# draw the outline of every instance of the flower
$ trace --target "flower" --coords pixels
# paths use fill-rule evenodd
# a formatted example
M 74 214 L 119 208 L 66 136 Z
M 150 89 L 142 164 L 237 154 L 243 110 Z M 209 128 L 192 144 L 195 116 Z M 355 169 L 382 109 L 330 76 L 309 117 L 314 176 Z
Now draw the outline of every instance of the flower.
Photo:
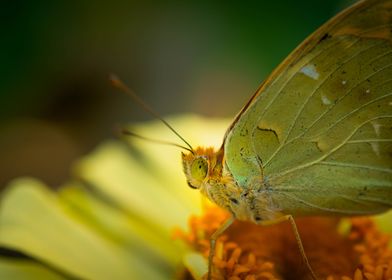
M 375 221 L 369 217 L 360 217 L 341 220 L 337 218 L 325 217 L 297 218 L 297 223 L 305 250 L 313 269 L 318 277 L 329 280 L 338 279 L 346 280 L 353 279 L 357 280 L 366 279 L 392 279 L 392 248 L 390 244 L 390 236 L 379 229 Z M 263 228 L 255 224 L 237 221 L 218 239 L 214 261 L 215 269 L 213 273 L 214 279 L 309 279 L 309 272 L 306 268 L 301 257 L 295 237 L 289 223 L 282 223 Z M 189 221 L 189 233 L 177 231 L 176 236 L 184 240 L 206 260 L 209 256 L 209 237 L 229 215 L 215 206 L 206 207 L 204 215 L 198 217 L 194 216 Z M 200 270 L 198 264 L 189 263 L 188 267 L 190 271 Z M 387 214 L 377 218 L 381 221 L 390 221 L 391 215 Z M 205 271 L 197 271 L 198 275 L 204 275 Z
M 3 249 L 0 261 L 0 279 L 65 279 L 70 278 L 93 279 L 183 279 L 190 277 L 201 279 L 207 270 L 208 238 L 228 214 L 201 199 L 199 193 L 187 186 L 182 170 L 180 153 L 177 148 L 154 144 L 136 139 L 130 139 L 132 146 L 121 140 L 110 140 L 103 143 L 92 153 L 76 163 L 70 180 L 56 191 L 51 190 L 41 182 L 31 178 L 21 178 L 11 182 L 2 196 L 0 212 L 0 245 Z M 316 272 L 323 276 L 338 279 L 344 276 L 360 279 L 386 279 L 392 274 L 391 252 L 385 232 L 392 230 L 390 215 L 376 219 L 364 218 L 340 221 L 335 218 L 308 218 L 297 221 L 308 257 Z M 298 253 L 297 247 L 289 225 L 285 224 L 263 227 L 243 222 L 235 222 L 218 240 L 214 263 L 214 274 L 216 278 L 244 279 L 305 278 L 307 272 Z M 230 120 L 213 120 L 189 115 L 167 119 L 191 144 L 219 147 Z M 134 125 L 130 129 L 140 134 L 179 143 L 179 139 L 158 121 Z

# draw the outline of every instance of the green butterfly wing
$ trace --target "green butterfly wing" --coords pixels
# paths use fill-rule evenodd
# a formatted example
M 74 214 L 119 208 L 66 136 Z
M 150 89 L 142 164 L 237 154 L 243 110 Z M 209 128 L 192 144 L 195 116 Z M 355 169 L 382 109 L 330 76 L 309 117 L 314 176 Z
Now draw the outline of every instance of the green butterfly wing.
M 392 208 L 392 1 L 371 0 L 358 3 L 338 15 L 325 24 L 300 45 L 269 77 L 239 114 L 226 134 L 224 145 L 226 167 L 242 188 L 255 189 L 268 194 L 273 205 L 284 213 L 298 215 L 334 214 L 341 215 L 371 214 Z

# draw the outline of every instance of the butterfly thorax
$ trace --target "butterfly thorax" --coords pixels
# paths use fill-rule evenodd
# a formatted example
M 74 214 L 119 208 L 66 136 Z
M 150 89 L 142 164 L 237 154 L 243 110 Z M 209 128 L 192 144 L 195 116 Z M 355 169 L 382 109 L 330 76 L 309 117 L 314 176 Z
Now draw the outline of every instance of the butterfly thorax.
M 225 167 L 224 153 L 222 149 L 216 151 L 212 148 L 204 148 L 200 147 L 188 154 L 182 154 L 184 172 L 187 178 L 187 182 L 190 187 L 195 189 L 199 189 L 202 194 L 219 206 L 227 210 L 237 219 L 251 221 L 255 223 L 260 223 L 265 220 L 271 220 L 276 218 L 280 214 L 271 203 L 268 187 L 262 184 L 254 187 L 245 189 L 237 185 L 237 184 L 229 170 Z

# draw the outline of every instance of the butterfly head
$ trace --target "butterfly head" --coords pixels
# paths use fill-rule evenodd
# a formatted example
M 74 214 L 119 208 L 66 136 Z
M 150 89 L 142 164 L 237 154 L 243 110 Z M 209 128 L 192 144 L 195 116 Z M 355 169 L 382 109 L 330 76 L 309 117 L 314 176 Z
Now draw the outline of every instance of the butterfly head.
M 182 157 L 184 172 L 186 176 L 188 185 L 194 189 L 199 189 L 206 185 L 210 180 L 217 176 L 221 175 L 222 166 L 220 158 L 220 151 L 216 152 L 213 148 L 205 148 L 199 147 L 192 153 L 182 153 Z

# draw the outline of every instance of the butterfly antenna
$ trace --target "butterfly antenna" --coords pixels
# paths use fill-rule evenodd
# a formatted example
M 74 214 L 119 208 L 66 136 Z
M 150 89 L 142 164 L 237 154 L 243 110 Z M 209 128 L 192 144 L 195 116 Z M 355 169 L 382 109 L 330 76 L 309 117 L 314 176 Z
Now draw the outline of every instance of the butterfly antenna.
M 194 154 L 194 151 L 191 149 L 185 146 L 183 146 L 179 144 L 167 141 L 156 139 L 151 138 L 143 136 L 133 132 L 126 129 L 121 129 L 121 132 L 122 134 L 134 137 L 151 142 L 160 144 L 173 146 L 178 147 L 182 149 L 186 150 Z
M 159 115 L 148 105 L 134 92 L 127 86 L 115 75 L 111 73 L 109 79 L 113 86 L 116 87 L 128 95 L 134 100 L 147 112 L 159 120 L 167 127 L 180 139 L 185 143 L 188 148 L 182 146 L 174 143 L 170 143 L 170 145 L 179 146 L 177 147 L 183 148 L 189 151 L 193 154 L 194 152 L 193 148 L 168 122 Z M 158 140 L 148 138 L 123 129 L 123 133 L 143 139 L 154 142 L 165 144 L 169 144 L 169 142 Z

